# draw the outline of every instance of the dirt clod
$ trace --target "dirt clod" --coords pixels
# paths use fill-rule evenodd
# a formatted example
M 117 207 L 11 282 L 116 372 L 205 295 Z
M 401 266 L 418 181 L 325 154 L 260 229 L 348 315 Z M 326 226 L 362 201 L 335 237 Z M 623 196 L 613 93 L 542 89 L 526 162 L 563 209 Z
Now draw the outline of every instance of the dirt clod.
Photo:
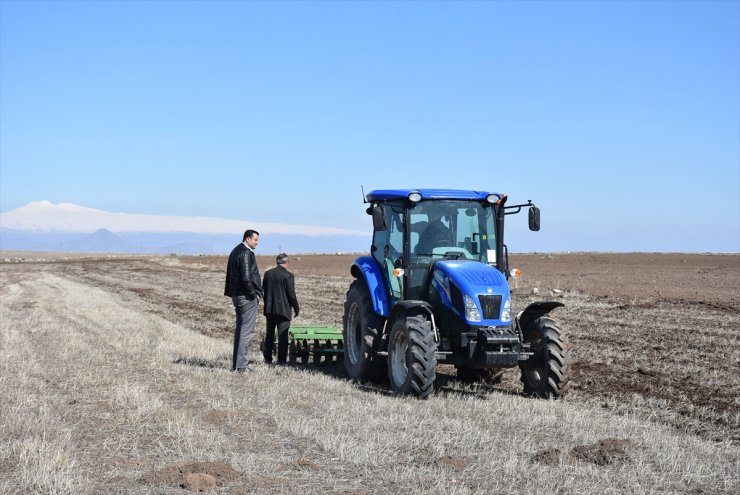
M 165 467 L 159 470 L 148 473 L 141 478 L 141 481 L 150 484 L 176 486 L 193 491 L 203 491 L 210 490 L 221 485 L 225 482 L 232 481 L 238 477 L 239 473 L 227 464 L 220 462 L 197 462 L 195 463 L 174 465 Z
M 559 462 L 562 454 L 560 450 L 556 448 L 552 448 L 550 449 L 546 449 L 533 454 L 531 459 L 533 463 L 534 462 L 543 464 L 548 465 L 557 465 Z
M 185 489 L 192 491 L 205 492 L 203 491 L 211 490 L 218 486 L 218 481 L 213 475 L 202 473 L 188 473 L 184 475 L 184 481 L 180 486 Z
M 629 457 L 628 450 L 635 447 L 635 443 L 629 439 L 618 439 L 608 438 L 591 445 L 583 445 L 574 447 L 571 451 L 570 456 L 577 461 L 592 463 L 600 466 L 629 461 Z

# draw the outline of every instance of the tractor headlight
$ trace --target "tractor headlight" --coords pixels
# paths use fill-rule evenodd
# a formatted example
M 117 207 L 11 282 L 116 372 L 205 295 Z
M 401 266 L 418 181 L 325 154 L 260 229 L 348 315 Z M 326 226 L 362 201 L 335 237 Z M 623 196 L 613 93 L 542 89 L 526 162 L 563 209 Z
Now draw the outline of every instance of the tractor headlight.
M 465 316 L 468 321 L 481 321 L 481 315 L 479 310 L 473 299 L 465 293 L 464 298 L 465 312 Z
M 487 194 L 486 201 L 489 203 L 494 204 L 498 203 L 501 199 L 501 197 L 497 194 L 489 194 L 488 196 Z
M 501 315 L 501 321 L 505 321 L 506 322 L 511 321 L 511 299 L 507 299 L 505 303 L 504 304 L 503 309 Z
M 417 192 L 413 192 L 408 195 L 408 200 L 413 203 L 418 203 L 422 198 L 421 194 Z

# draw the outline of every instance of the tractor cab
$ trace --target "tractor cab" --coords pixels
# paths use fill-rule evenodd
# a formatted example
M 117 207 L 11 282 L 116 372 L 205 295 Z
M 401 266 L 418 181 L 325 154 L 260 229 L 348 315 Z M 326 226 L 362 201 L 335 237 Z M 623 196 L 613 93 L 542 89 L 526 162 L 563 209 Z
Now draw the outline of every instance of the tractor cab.
M 496 215 L 501 196 L 495 195 L 495 204 L 480 198 L 423 198 L 418 202 L 409 201 L 407 197 L 374 203 L 369 209 L 374 221 L 374 235 L 371 250 L 372 256 L 381 268 L 393 302 L 401 300 L 426 300 L 431 266 L 436 262 L 444 260 L 474 261 L 497 267 Z M 369 199 L 376 197 L 371 193 Z

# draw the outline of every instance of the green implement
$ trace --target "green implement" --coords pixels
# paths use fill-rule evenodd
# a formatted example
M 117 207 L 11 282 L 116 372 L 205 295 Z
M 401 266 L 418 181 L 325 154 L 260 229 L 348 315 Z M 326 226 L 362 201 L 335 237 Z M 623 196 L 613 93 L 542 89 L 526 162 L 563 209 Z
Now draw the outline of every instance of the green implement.
M 325 363 L 328 364 L 334 362 L 343 352 L 343 337 L 341 329 L 327 326 L 298 326 L 292 326 L 289 330 L 289 346 L 288 359 L 291 364 L 295 364 L 299 358 L 303 364 L 308 363 L 311 355 L 315 364 Z

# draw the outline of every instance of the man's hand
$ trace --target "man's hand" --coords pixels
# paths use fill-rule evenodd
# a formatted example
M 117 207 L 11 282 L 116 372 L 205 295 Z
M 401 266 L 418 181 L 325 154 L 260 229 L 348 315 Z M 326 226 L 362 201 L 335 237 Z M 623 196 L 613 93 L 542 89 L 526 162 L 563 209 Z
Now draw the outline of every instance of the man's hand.
M 299 313 L 299 310 L 294 310 L 294 317 L 298 317 Z

